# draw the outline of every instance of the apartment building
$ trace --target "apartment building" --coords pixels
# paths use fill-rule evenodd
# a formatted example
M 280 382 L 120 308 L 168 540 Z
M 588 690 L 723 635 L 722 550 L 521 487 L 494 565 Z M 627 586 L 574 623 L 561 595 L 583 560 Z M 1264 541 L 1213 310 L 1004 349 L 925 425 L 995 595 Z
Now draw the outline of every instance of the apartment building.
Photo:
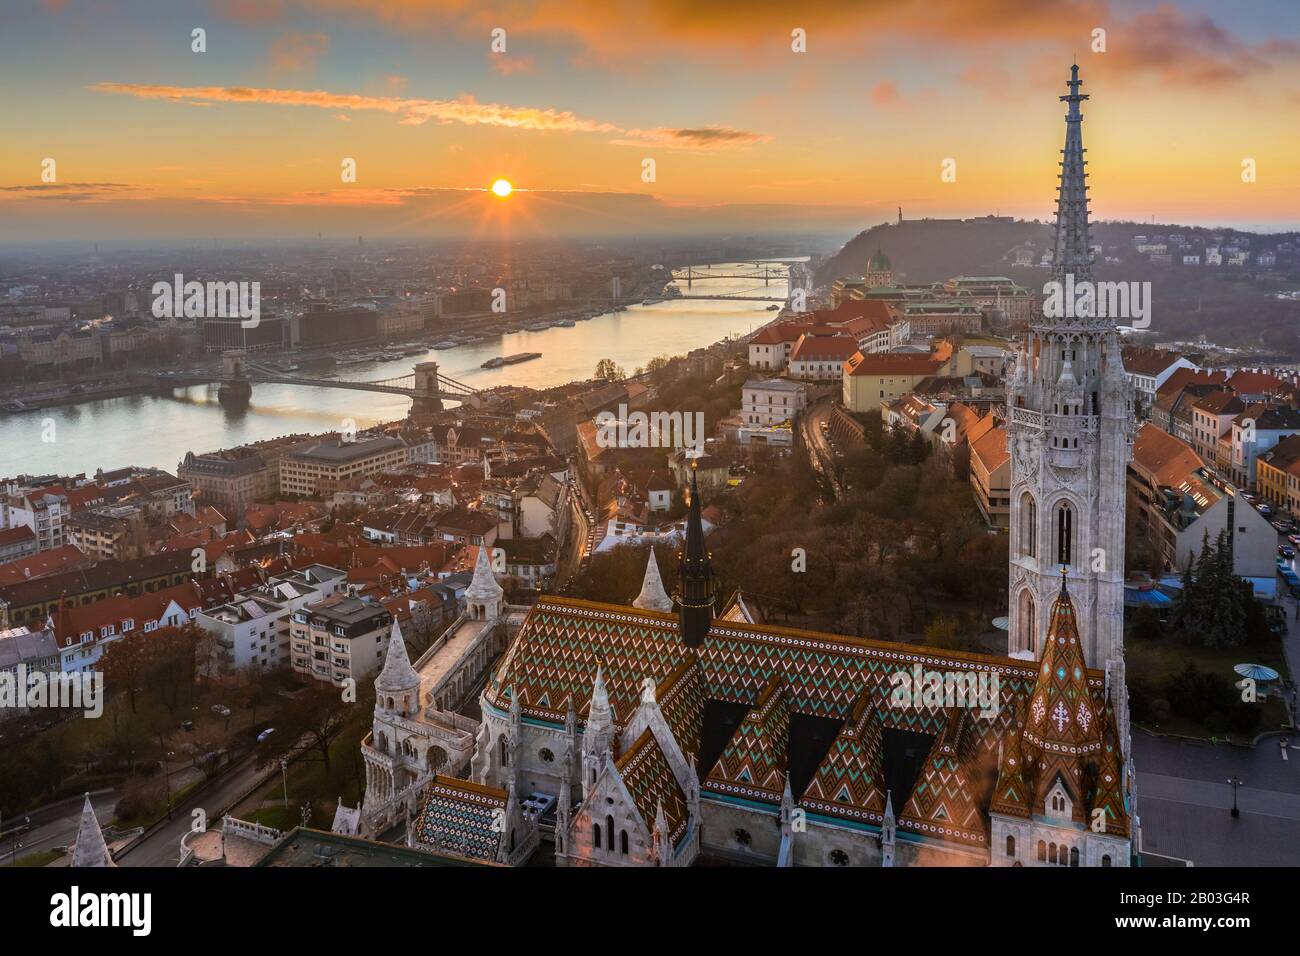
M 230 450 L 201 455 L 190 452 L 178 467 L 178 474 L 191 485 L 204 502 L 234 513 L 240 513 L 254 502 L 272 497 L 278 492 L 278 468 L 270 464 L 254 451 Z
M 357 436 L 356 440 L 348 441 L 341 437 L 334 437 L 288 453 L 280 461 L 279 486 L 282 495 L 329 496 L 344 488 L 355 478 L 371 475 L 408 464 L 411 460 L 410 448 L 402 439 L 385 436 L 373 437 Z
M 35 532 L 27 526 L 17 527 L 0 530 L 0 564 L 38 554 L 37 540 Z
M 359 683 L 377 671 L 382 663 L 393 618 L 390 611 L 373 599 L 337 594 L 320 602 L 299 609 L 290 616 L 291 669 L 305 681 L 310 679 L 342 687 L 349 679 Z
M 1257 593 L 1271 594 L 1276 584 L 1275 561 L 1277 534 L 1267 520 L 1227 484 L 1208 472 L 1190 445 L 1158 429 L 1153 423 L 1145 423 L 1139 428 L 1127 474 L 1128 507 L 1138 534 L 1148 539 L 1166 570 L 1176 571 L 1197 560 L 1205 539 L 1214 544 L 1220 532 L 1226 529 L 1231 539 L 1234 572 L 1252 583 Z
M 67 520 L 66 529 L 69 542 L 95 561 L 106 560 L 125 560 L 141 557 L 146 539 L 144 515 L 140 508 L 131 506 L 80 511 Z
M 1280 440 L 1273 448 L 1257 457 L 1256 462 L 1257 487 L 1261 497 L 1274 507 L 1285 510 L 1294 516 L 1300 516 L 1300 435 L 1290 435 Z
M 1007 449 L 1007 435 L 1004 426 L 990 429 L 970 443 L 970 483 L 976 502 L 985 521 L 990 527 L 1009 531 L 1010 499 L 1010 455 Z
M 1246 405 L 1233 393 L 1225 389 L 1209 393 L 1202 397 L 1191 406 L 1192 445 L 1198 456 L 1205 462 L 1211 464 L 1215 462 L 1220 438 L 1230 430 L 1233 419 L 1245 409 Z
M 56 491 L 37 489 L 8 496 L 4 502 L 2 517 L 4 528 L 28 527 L 35 533 L 38 552 L 60 547 L 67 543 L 64 527 L 64 523 L 71 510 L 67 495 L 60 489 Z
M 745 426 L 769 426 L 791 421 L 807 406 L 807 388 L 798 382 L 780 379 L 750 379 L 742 386 L 742 406 L 740 414 Z
M 1232 452 L 1231 473 L 1232 481 L 1242 488 L 1253 488 L 1256 483 L 1256 464 L 1258 456 L 1271 449 L 1286 436 L 1300 432 L 1300 411 L 1289 408 L 1272 407 L 1260 404 L 1249 406 L 1234 418 L 1232 425 Z
M 290 616 L 302 608 L 334 596 L 346 582 L 346 571 L 322 565 L 314 565 L 308 568 L 272 577 L 264 584 L 241 592 L 230 601 L 200 613 L 195 619 L 201 628 L 215 636 L 214 662 L 222 671 L 273 670 L 288 665 L 290 658 Z
M 859 352 L 849 358 L 843 365 L 843 404 L 847 410 L 860 413 L 871 412 L 881 407 L 882 400 L 893 401 L 910 394 L 919 382 L 926 377 L 944 374 L 946 362 L 930 354 L 866 354 Z

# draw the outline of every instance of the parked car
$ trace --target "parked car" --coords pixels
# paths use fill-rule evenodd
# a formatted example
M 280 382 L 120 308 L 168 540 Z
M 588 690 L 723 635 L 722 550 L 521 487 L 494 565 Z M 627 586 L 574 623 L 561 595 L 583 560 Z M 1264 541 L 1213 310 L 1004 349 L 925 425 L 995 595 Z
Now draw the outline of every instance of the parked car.
M 275 727 L 270 727 L 258 734 L 256 740 L 259 743 L 265 742 L 269 737 L 275 733 Z
M 1290 534 L 1287 540 L 1294 546 L 1300 547 L 1300 534 Z
M 213 704 L 211 707 L 212 712 L 222 717 L 228 717 L 232 714 L 230 708 L 220 704 Z
M 1278 552 L 1284 557 L 1288 559 L 1294 558 L 1296 554 L 1295 549 L 1288 545 L 1279 546 Z
M 187 731 L 193 731 L 194 727 L 194 724 L 192 720 L 187 720 L 180 722 L 180 729 Z

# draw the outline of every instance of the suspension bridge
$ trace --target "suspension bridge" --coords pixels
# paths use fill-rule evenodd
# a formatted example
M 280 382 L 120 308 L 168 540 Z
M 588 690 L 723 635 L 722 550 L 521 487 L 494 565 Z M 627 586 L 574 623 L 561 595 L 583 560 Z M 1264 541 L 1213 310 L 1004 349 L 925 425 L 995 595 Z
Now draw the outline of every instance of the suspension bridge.
M 356 381 L 291 374 L 267 365 L 248 361 L 245 353 L 238 351 L 223 352 L 221 372 L 211 373 L 164 373 L 158 377 L 161 384 L 176 386 L 180 385 L 220 383 L 219 399 L 249 398 L 254 384 L 279 384 L 372 392 L 407 396 L 412 399 L 414 412 L 441 412 L 444 399 L 465 403 L 479 394 L 478 390 L 441 374 L 437 362 L 420 362 L 409 375 L 374 381 Z

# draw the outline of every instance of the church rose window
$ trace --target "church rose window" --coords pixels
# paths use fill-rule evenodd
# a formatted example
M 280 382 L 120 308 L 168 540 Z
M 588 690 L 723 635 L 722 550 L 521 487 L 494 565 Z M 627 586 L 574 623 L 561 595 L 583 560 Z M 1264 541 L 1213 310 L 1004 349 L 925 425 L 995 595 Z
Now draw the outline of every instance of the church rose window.
M 539 752 L 539 756 L 542 761 L 549 763 L 554 761 L 554 754 L 549 748 L 542 748 Z
M 846 853 L 839 849 L 835 849 L 830 852 L 829 859 L 832 865 L 842 867 L 849 865 L 849 859 Z

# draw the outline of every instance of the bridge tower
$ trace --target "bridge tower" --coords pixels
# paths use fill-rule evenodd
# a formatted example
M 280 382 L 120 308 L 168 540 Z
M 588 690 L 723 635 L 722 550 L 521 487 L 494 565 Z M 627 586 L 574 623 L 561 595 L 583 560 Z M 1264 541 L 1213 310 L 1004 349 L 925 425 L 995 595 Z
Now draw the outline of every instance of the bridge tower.
M 439 367 L 437 362 L 419 362 L 414 369 L 414 389 L 416 393 L 413 399 L 412 416 L 421 415 L 433 415 L 443 410 L 439 385 Z
M 251 398 L 252 386 L 246 377 L 245 368 L 247 353 L 243 350 L 229 350 L 222 353 L 222 368 L 226 380 L 218 388 L 218 402 L 224 405 L 246 405 Z

